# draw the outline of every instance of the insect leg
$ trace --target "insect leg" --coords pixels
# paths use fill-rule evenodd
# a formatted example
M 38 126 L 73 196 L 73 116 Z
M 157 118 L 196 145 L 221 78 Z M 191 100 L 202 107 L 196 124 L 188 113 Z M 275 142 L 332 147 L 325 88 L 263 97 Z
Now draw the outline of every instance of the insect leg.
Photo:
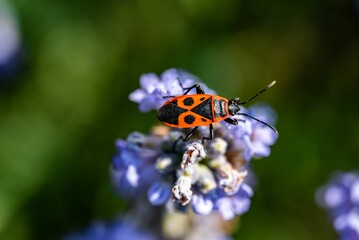
M 187 91 L 182 95 L 185 95 L 189 93 L 187 92 L 189 92 L 194 88 L 196 88 L 196 93 L 199 94 L 204 94 L 204 90 L 201 85 L 197 84 L 194 84 L 194 85 L 188 88 L 182 88 Z
M 210 124 L 209 127 L 210 136 L 208 137 L 203 137 L 202 140 L 202 145 L 204 144 L 204 140 L 212 140 L 214 137 L 214 129 L 213 124 Z
M 180 138 L 185 142 L 189 140 L 189 139 L 194 133 L 197 129 L 199 127 L 194 127 L 187 135 L 185 138 L 181 137 Z
M 181 81 L 179 80 L 178 80 L 180 85 L 183 90 L 184 91 L 185 91 L 183 95 L 187 95 L 192 89 L 196 88 L 196 93 L 199 94 L 204 94 L 204 90 L 202 86 L 198 84 L 194 84 L 194 85 L 188 88 L 184 88 L 182 85 Z M 163 98 L 173 98 L 177 96 L 175 96 L 163 96 Z
M 178 138 L 177 139 L 173 144 L 172 149 L 175 150 L 175 148 L 179 140 L 182 140 L 184 142 L 188 141 L 190 138 L 195 132 L 198 128 L 199 127 L 194 127 L 185 137 L 181 136 Z
M 238 125 L 238 123 L 237 119 L 233 119 L 228 117 L 229 118 L 224 119 L 224 121 L 230 124 L 234 125 Z

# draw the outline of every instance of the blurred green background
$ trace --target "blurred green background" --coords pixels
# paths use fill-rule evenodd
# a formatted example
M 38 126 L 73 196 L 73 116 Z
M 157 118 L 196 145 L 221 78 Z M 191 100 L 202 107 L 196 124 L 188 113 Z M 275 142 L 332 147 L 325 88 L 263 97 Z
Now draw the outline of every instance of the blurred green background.
M 358 89 L 359 83 L 359 2 L 343 0 L 312 1 L 256 0 L 233 0 L 223 1 L 205 0 L 101 1 L 81 0 L 75 1 L 15 0 L 8 3 L 17 13 L 25 58 L 20 70 L 10 84 L 2 84 L 0 94 L 0 239 L 57 239 L 69 232 L 84 228 L 94 219 L 110 220 L 127 206 L 112 193 L 109 178 L 109 163 L 115 151 L 114 142 L 116 138 L 124 138 L 132 131 L 148 132 L 151 127 L 158 122 L 153 112 L 145 114 L 139 113 L 136 105 L 128 100 L 129 93 L 139 87 L 139 76 L 146 72 L 161 73 L 170 67 L 180 67 L 196 75 L 222 96 L 248 98 L 271 81 L 277 79 L 277 85 L 256 101 L 267 101 L 277 110 L 279 118 L 277 126 L 280 136 L 269 157 L 252 163 L 258 182 L 250 211 L 244 215 L 235 235 L 237 239 L 301 239 L 337 239 L 324 211 L 315 205 L 314 196 L 316 189 L 326 181 L 334 170 L 351 170 L 358 167 L 359 127 Z

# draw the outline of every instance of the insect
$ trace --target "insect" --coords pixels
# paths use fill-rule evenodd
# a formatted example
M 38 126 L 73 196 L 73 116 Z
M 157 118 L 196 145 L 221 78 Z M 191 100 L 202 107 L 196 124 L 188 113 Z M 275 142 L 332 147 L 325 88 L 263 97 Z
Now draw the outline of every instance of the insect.
M 270 84 L 246 101 L 240 102 L 239 98 L 234 98 L 229 100 L 223 97 L 217 95 L 205 94 L 203 87 L 198 84 L 196 84 L 188 88 L 183 87 L 180 81 L 179 82 L 182 88 L 185 91 L 183 95 L 177 96 L 165 96 L 164 98 L 169 97 L 171 98 L 162 105 L 157 112 L 157 118 L 166 125 L 176 128 L 193 128 L 184 138 L 180 137 L 175 143 L 175 145 L 180 138 L 186 143 L 195 132 L 199 126 L 204 126 L 209 125 L 209 137 L 202 137 L 202 143 L 206 140 L 212 140 L 214 137 L 214 132 L 213 123 L 215 123 L 223 120 L 228 123 L 234 125 L 238 125 L 238 120 L 230 117 L 236 115 L 241 115 L 255 120 L 263 124 L 271 129 L 278 134 L 278 133 L 271 125 L 245 113 L 240 113 L 240 105 L 246 104 L 271 87 L 277 82 L 273 81 Z M 188 94 L 194 87 L 196 90 L 196 94 Z

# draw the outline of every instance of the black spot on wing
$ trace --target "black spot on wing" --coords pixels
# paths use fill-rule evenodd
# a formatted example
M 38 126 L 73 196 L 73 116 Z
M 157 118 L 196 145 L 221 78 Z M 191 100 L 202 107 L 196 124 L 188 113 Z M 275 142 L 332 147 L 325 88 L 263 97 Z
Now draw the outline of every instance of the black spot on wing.
M 190 110 L 191 111 L 203 117 L 208 119 L 213 120 L 212 113 L 212 107 L 211 105 L 212 101 L 212 97 L 209 97 L 208 99 L 202 102 L 195 107 Z
M 183 100 L 183 104 L 186 106 L 190 106 L 194 104 L 194 99 L 192 97 L 188 97 Z
M 184 120 L 187 124 L 191 124 L 195 121 L 195 117 L 192 115 L 188 115 L 184 117 Z
M 177 105 L 177 101 L 173 101 L 161 107 L 157 112 L 157 118 L 162 122 L 164 122 L 170 124 L 178 125 L 178 118 L 181 113 L 188 111 L 178 106 Z

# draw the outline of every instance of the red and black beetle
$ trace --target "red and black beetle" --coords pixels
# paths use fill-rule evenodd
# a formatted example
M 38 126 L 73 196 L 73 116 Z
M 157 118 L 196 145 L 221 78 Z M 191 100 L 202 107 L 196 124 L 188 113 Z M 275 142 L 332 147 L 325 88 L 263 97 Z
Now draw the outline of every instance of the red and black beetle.
M 209 125 L 210 133 L 209 137 L 204 137 L 202 141 L 206 139 L 209 140 L 213 139 L 214 133 L 213 123 L 218 122 L 223 120 L 232 125 L 237 125 L 238 121 L 229 116 L 242 115 L 255 120 L 267 126 L 277 133 L 277 131 L 270 125 L 256 118 L 244 113 L 239 113 L 240 109 L 240 105 L 246 104 L 259 95 L 274 85 L 276 83 L 275 80 L 251 98 L 241 103 L 237 97 L 229 100 L 223 97 L 217 95 L 205 94 L 203 89 L 198 83 L 189 88 L 183 88 L 179 80 L 180 85 L 185 91 L 183 95 L 179 96 L 166 96 L 163 98 L 172 97 L 161 106 L 157 112 L 157 118 L 166 125 L 176 128 L 194 128 L 183 138 L 179 138 L 187 142 L 199 126 L 204 126 Z M 196 90 L 196 94 L 188 94 L 194 87 Z

